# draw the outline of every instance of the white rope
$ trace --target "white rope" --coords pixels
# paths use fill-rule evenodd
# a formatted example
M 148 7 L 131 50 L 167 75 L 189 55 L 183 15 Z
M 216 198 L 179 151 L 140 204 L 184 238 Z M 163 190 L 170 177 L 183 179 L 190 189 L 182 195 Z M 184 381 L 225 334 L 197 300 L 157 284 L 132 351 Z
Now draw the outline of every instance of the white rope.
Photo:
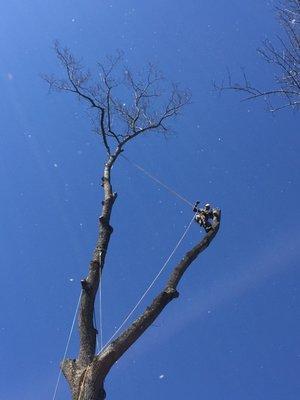
M 99 284 L 97 293 L 98 295 L 98 301 L 99 325 L 97 322 L 97 318 L 95 312 L 95 305 L 94 308 L 94 314 L 93 312 L 94 318 L 94 323 L 97 330 L 98 334 L 96 336 L 96 349 L 97 353 L 100 352 L 103 345 L 103 325 L 102 298 L 102 267 L 101 269 L 102 263 L 102 251 L 100 251 L 100 261 L 99 280 Z M 99 341 L 98 339 L 98 335 L 99 333 Z
M 142 172 L 147 176 L 154 181 L 159 184 L 167 190 L 172 194 L 176 196 L 180 199 L 186 203 L 190 206 L 193 207 L 194 205 L 181 195 L 171 188 L 154 176 L 144 169 L 144 168 L 130 160 L 130 159 L 122 154 L 121 156 Z
M 99 286 L 98 289 L 98 315 L 99 320 L 97 323 L 97 318 L 95 312 L 93 313 L 94 323 L 98 333 L 96 336 L 96 351 L 100 353 L 102 346 L 103 348 L 103 321 L 102 300 L 102 273 L 100 272 Z M 99 341 L 98 339 L 99 336 Z
M 103 346 L 103 321 L 102 302 L 102 271 L 100 271 L 100 275 L 99 290 L 99 327 L 100 345 L 100 352 Z
M 81 300 L 82 292 L 81 290 L 80 293 L 77 304 L 73 319 L 71 327 L 69 333 L 65 349 L 63 356 L 62 363 L 61 362 L 62 366 L 66 358 L 67 353 L 72 335 L 74 329 L 75 321 L 76 323 L 76 318 Z M 52 400 L 55 400 L 61 377 L 62 373 L 62 369 L 60 368 L 53 396 Z
M 176 244 L 174 248 L 160 270 L 154 278 L 148 287 L 142 295 L 136 304 L 125 318 L 118 328 L 106 343 L 101 349 L 101 351 L 109 345 L 109 344 L 115 337 L 120 331 L 135 311 L 153 286 L 164 270 L 172 257 L 183 240 L 188 232 L 194 220 L 194 216 L 193 216 L 189 224 L 182 235 L 178 242 Z
M 98 335 L 96 335 L 96 352 L 98 353 L 101 348 L 98 340 Z M 97 323 L 96 325 L 96 321 L 95 312 L 94 315 L 94 320 L 95 326 L 98 332 Z

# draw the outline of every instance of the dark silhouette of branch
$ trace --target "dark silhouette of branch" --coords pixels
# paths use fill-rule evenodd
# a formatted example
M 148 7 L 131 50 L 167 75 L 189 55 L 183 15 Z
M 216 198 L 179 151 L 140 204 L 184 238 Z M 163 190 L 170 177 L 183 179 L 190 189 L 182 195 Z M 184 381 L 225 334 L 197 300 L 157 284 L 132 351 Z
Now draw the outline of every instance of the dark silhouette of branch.
M 75 58 L 67 48 L 61 48 L 57 41 L 53 48 L 66 74 L 66 79 L 58 79 L 53 76 L 45 75 L 43 77 L 49 85 L 50 89 L 72 93 L 85 102 L 95 111 L 98 124 L 97 131 L 101 136 L 108 155 L 112 155 L 112 147 L 120 146 L 123 150 L 124 145 L 132 139 L 149 131 L 163 132 L 165 133 L 170 131 L 166 124 L 167 121 L 173 119 L 190 100 L 190 93 L 186 90 L 181 90 L 174 84 L 166 97 L 163 92 L 165 81 L 162 74 L 150 63 L 143 76 L 136 78 L 122 63 L 122 53 L 118 52 L 115 57 L 107 57 L 106 63 L 97 63 L 100 81 L 93 81 L 90 73 L 83 68 L 80 61 Z M 124 76 L 122 80 L 117 80 L 113 75 L 115 71 Z M 124 100 L 120 100 L 120 93 L 124 99 L 130 99 L 129 104 Z
M 278 20 L 284 33 L 283 37 L 277 36 L 278 45 L 276 46 L 269 40 L 265 40 L 258 52 L 263 59 L 273 67 L 276 72 L 274 79 L 274 86 L 267 89 L 261 89 L 251 84 L 243 71 L 244 78 L 242 83 L 233 83 L 229 72 L 227 82 L 215 86 L 219 91 L 228 90 L 233 90 L 237 92 L 242 92 L 246 94 L 243 100 L 248 100 L 262 98 L 267 102 L 270 111 L 277 111 L 288 107 L 299 111 L 300 104 L 300 0 L 282 0 L 276 9 Z

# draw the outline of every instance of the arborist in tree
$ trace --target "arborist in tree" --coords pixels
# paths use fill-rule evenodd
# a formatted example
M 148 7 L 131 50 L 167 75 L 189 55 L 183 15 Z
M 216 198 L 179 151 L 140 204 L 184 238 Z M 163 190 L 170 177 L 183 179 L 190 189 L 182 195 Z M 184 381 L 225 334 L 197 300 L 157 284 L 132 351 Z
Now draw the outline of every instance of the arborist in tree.
M 211 205 L 207 203 L 204 207 L 199 209 L 198 206 L 200 202 L 198 201 L 197 201 L 194 206 L 193 210 L 196 214 L 195 215 L 195 221 L 200 224 L 204 228 L 206 232 L 209 232 L 212 228 L 211 219 L 212 221 L 215 216 L 215 212 L 216 214 L 217 210 L 211 208 Z

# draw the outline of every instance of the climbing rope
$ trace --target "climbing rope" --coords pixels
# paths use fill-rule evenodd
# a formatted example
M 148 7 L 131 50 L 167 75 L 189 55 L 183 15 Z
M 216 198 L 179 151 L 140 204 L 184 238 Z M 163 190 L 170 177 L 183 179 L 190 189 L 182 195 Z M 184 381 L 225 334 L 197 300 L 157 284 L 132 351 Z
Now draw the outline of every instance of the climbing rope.
M 97 319 L 96 316 L 95 311 L 95 307 L 94 305 L 93 316 L 94 326 L 97 332 L 99 332 L 98 327 Z M 98 336 L 96 334 L 96 351 L 98 352 L 100 348 L 101 348 L 98 340 Z
M 151 174 L 142 167 L 129 159 L 129 158 L 121 154 L 122 157 L 130 163 L 136 168 L 142 172 L 151 179 L 155 182 L 159 184 L 172 194 L 176 196 L 180 199 L 187 204 L 192 207 L 195 205 L 193 204 L 181 195 L 167 185 Z
M 97 331 L 99 335 L 99 341 L 98 338 L 98 334 L 96 337 L 96 346 L 97 352 L 99 352 L 103 346 L 103 321 L 102 300 L 102 269 L 100 268 L 99 274 L 100 274 L 99 278 L 98 295 L 98 303 L 99 319 L 99 323 L 98 325 L 97 320 L 95 312 L 95 308 L 94 306 L 93 314 L 94 324 Z M 102 254 L 102 250 L 100 253 L 100 265 L 102 265 L 102 258 L 101 260 Z
M 159 272 L 157 274 L 144 292 L 138 301 L 132 309 L 127 315 L 122 322 L 118 328 L 101 349 L 101 351 L 109 345 L 110 343 L 120 331 L 135 311 L 141 303 L 150 290 L 158 279 L 165 269 L 167 265 L 176 251 L 187 234 L 194 220 L 194 216 L 193 216 L 187 227 L 182 235 L 176 244 L 174 248 L 169 256 L 166 260 Z
M 99 317 L 99 324 L 97 324 L 97 318 L 96 320 L 95 310 L 94 313 L 94 321 L 95 327 L 99 335 L 99 341 L 98 338 L 98 334 L 96 337 L 96 344 L 97 352 L 100 352 L 103 346 L 103 319 L 102 314 L 103 316 L 102 307 L 102 277 L 100 277 L 100 279 L 98 291 L 98 297 Z M 98 327 L 99 325 L 99 329 Z
M 66 358 L 67 353 L 72 335 L 74 328 L 78 311 L 81 299 L 82 293 L 82 291 L 80 291 L 80 293 L 75 311 L 72 323 L 67 340 L 65 348 L 61 365 L 63 365 L 64 362 Z M 60 368 L 59 371 L 53 396 L 52 400 L 55 400 L 61 377 L 62 373 L 62 368 Z
M 99 290 L 99 327 L 100 345 L 100 352 L 103 346 L 103 321 L 102 302 L 102 271 L 100 271 L 100 275 Z

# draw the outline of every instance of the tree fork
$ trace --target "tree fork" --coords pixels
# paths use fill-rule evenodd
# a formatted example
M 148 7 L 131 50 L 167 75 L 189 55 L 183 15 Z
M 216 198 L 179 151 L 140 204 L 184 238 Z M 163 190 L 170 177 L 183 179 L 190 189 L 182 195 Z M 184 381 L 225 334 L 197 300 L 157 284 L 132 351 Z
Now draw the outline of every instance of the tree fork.
M 104 376 L 101 372 L 101 366 L 99 369 L 99 364 L 96 357 L 93 362 L 88 366 L 84 368 L 80 368 L 75 360 L 67 360 L 63 363 L 61 367 L 64 375 L 69 385 L 72 396 L 72 400 L 103 400 L 107 397 L 103 386 L 105 377 L 107 373 L 107 371 Z

